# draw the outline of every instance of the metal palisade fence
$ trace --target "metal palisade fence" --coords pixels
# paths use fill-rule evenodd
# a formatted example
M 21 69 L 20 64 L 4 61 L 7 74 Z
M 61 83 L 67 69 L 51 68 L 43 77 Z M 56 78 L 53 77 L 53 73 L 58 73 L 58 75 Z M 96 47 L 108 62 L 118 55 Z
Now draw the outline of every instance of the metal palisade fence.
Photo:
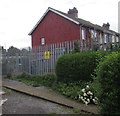
M 65 41 L 67 42 L 62 42 L 53 44 L 37 46 L 32 48 L 30 51 L 24 53 L 18 53 L 13 56 L 7 55 L 6 54 L 2 55 L 2 73 L 3 75 L 10 74 L 14 74 L 16 75 L 21 73 L 24 72 L 31 74 L 37 75 L 41 75 L 52 72 L 55 72 L 55 65 L 59 56 L 69 53 L 73 52 L 74 48 L 74 41 Z M 80 41 L 76 41 L 78 42 L 79 50 L 80 48 Z
M 64 42 L 53 44 L 46 45 L 42 46 L 33 47 L 33 48 L 30 54 L 31 54 L 30 57 L 31 55 L 30 60 L 30 66 L 31 66 L 29 71 L 30 71 L 29 73 L 37 75 L 38 73 L 38 75 L 42 75 L 46 73 L 55 72 L 55 67 L 58 57 L 65 54 L 72 52 L 74 48 L 74 41 L 69 41 L 71 42 Z
M 5 55 L 2 56 L 2 75 L 10 74 L 14 74 L 17 75 L 22 72 L 27 72 L 28 74 L 29 70 L 29 59 L 30 53 L 29 52 L 27 53 L 17 53 L 17 54 L 13 56 Z
M 42 75 L 48 73 L 55 72 L 55 67 L 58 57 L 65 54 L 68 54 L 74 51 L 75 49 L 75 41 L 67 41 L 63 42 L 53 44 L 43 45 L 42 45 L 34 47 L 30 50 L 28 52 L 24 52 L 18 53 L 17 54 L 13 56 L 5 55 L 2 56 L 2 71 L 3 75 L 8 74 L 18 74 L 24 72 L 31 74 L 38 75 Z M 109 44 L 100 44 L 100 42 L 96 43 L 88 41 L 84 41 L 76 40 L 78 49 L 80 49 L 77 51 L 87 51 L 92 50 L 97 48 L 98 49 L 107 49 L 105 48 L 109 46 Z

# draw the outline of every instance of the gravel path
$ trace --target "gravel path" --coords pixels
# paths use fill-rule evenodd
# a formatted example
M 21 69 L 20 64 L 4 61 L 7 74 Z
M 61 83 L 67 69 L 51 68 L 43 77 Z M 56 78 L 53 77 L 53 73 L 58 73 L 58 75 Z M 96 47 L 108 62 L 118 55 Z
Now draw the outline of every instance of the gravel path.
M 7 93 L 2 96 L 4 100 L 5 99 L 9 99 L 3 104 L 2 110 L 3 114 L 73 114 L 73 110 L 69 108 L 55 104 L 56 103 L 53 103 L 37 98 L 29 96 L 25 94 L 19 93 L 12 90 L 6 89 L 4 89 Z
M 33 97 L 30 96 L 22 93 L 16 92 L 12 90 L 4 88 L 4 91 L 7 93 L 2 96 L 4 100 L 5 99 L 9 99 L 3 104 L 3 106 L 2 110 L 3 114 L 74 114 L 73 109 L 68 108 L 54 103 L 52 103 L 48 101 Z M 38 89 L 44 89 L 46 91 L 50 90 L 49 89 L 49 88 L 42 86 L 37 88 Z M 24 83 L 16 81 L 6 80 L 4 81 L 11 81 L 13 83 L 20 84 L 24 84 Z

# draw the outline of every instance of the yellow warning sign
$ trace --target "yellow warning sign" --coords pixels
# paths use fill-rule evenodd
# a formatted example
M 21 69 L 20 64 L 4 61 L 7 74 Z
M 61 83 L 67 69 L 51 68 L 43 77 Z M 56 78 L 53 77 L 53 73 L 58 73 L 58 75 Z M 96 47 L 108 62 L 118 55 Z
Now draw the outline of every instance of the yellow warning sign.
M 45 51 L 44 54 L 44 58 L 46 59 L 50 59 L 50 52 L 49 51 Z

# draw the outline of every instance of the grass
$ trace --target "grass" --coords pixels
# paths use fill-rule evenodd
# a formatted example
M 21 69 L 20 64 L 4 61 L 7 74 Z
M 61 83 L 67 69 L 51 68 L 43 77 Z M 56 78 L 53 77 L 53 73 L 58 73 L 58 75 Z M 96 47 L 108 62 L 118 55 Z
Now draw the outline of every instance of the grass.
M 73 112 L 76 114 L 81 114 L 82 113 L 80 109 L 78 108 L 73 108 Z
M 52 115 L 56 115 L 58 113 L 54 112 L 51 112 L 48 114 Z
M 55 92 L 63 95 L 71 99 L 79 102 L 84 102 L 78 97 L 83 94 L 82 93 L 81 89 L 82 90 L 88 83 L 79 81 L 80 82 L 59 82 L 56 80 L 56 76 L 53 74 L 48 74 L 41 76 L 36 75 L 35 77 L 35 75 L 31 75 L 23 73 L 23 74 L 20 75 L 13 79 L 19 81 L 20 81 L 28 85 L 30 85 L 34 87 L 38 87 L 42 85 L 43 86 L 49 87 L 53 90 L 48 90 L 51 92 Z
M 35 81 L 24 78 L 16 78 L 15 80 L 21 81 L 22 82 L 28 85 L 35 86 L 33 87 L 38 87 L 42 85 L 42 86 L 46 86 L 51 88 L 53 90 L 48 90 L 51 92 L 55 92 L 63 95 L 73 100 L 75 100 L 79 102 L 82 102 L 80 98 L 79 100 L 79 95 L 81 94 L 81 90 L 85 84 L 80 82 L 78 83 L 79 82 L 69 83 L 61 82 L 57 82 L 52 85 L 51 86 L 47 85 L 47 80 L 42 80 L 40 81 L 35 80 Z M 43 81 L 45 82 L 43 83 L 42 81 Z
M 4 88 L 3 87 L 3 91 L 8 94 L 10 94 L 12 91 L 10 89 Z
M 86 113 L 82 111 L 78 108 L 71 108 L 65 107 L 58 105 L 56 106 L 60 108 L 63 110 L 63 111 L 68 113 L 69 114 L 83 114 Z

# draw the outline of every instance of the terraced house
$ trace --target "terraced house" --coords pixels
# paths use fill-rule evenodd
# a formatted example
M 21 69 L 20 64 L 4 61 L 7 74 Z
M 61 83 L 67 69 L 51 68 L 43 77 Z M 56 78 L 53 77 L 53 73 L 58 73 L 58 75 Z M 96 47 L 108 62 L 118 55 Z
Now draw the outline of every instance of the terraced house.
M 77 51 L 83 51 L 100 49 L 106 50 L 111 44 L 111 43 L 116 45 L 119 44 L 120 46 L 120 38 L 119 34 L 114 31 L 110 30 L 110 24 L 108 23 L 101 26 L 97 25 L 85 20 L 78 18 L 78 10 L 74 7 L 73 9 L 69 9 L 68 13 L 65 13 L 54 9 L 49 7 L 34 27 L 29 34 L 31 36 L 32 42 L 32 49 L 29 50 L 29 52 L 22 53 L 18 54 L 13 57 L 4 57 L 4 63 L 8 62 L 5 66 L 3 63 L 4 69 L 7 73 L 13 73 L 18 74 L 23 71 L 32 74 L 38 75 L 42 75 L 51 72 L 55 72 L 55 68 L 58 57 L 65 54 L 75 51 L 75 42 L 73 41 L 77 41 L 79 46 L 79 50 Z
M 88 21 L 78 18 L 78 10 L 74 7 L 73 9 L 69 9 L 68 13 L 65 13 L 49 7 L 44 14 L 37 23 L 34 27 L 29 34 L 30 36 L 31 34 L 32 42 L 32 47 L 38 46 L 42 45 L 42 46 L 50 44 L 58 43 L 67 41 L 68 42 L 76 40 L 79 40 L 81 50 L 93 50 L 91 49 L 95 46 L 99 48 L 99 49 L 103 49 L 105 50 L 109 47 L 110 43 L 115 44 L 119 44 L 120 40 L 119 35 L 117 32 L 110 30 L 110 25 L 109 23 L 105 24 L 104 22 L 103 26 L 100 26 L 96 24 L 94 24 Z

